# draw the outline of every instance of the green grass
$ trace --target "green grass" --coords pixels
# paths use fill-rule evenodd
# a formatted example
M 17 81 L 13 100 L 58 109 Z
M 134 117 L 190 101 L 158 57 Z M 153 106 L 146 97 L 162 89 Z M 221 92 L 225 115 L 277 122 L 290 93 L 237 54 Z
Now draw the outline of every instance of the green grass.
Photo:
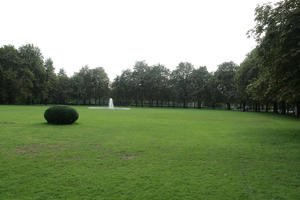
M 207 200 L 262 199 L 287 200 L 300 199 L 300 121 L 289 117 L 260 113 L 248 113 L 229 111 L 170 109 L 133 109 L 129 111 L 119 110 L 91 110 L 86 107 L 75 107 L 79 113 L 79 120 L 73 125 L 47 125 L 43 117 L 46 106 L 0 106 L 0 199 L 7 200 L 30 199 L 82 199 L 129 200 L 138 199 L 165 200 L 202 199 Z

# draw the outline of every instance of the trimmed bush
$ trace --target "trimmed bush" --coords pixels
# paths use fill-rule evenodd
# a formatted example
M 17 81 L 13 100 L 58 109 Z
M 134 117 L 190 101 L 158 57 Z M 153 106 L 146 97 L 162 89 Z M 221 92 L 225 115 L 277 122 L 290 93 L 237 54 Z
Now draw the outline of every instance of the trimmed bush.
M 44 114 L 44 118 L 46 119 L 48 123 L 55 124 L 71 124 L 75 122 L 78 118 L 79 117 L 78 112 L 74 109 L 70 107 L 66 106 L 54 106 L 47 109 Z

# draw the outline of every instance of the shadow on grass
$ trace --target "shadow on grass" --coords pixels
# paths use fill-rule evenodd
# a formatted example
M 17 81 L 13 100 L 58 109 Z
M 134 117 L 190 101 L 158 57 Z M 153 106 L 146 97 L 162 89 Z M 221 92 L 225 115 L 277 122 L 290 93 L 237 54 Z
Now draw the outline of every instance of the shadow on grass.
M 253 141 L 260 143 L 273 145 L 282 144 L 299 144 L 300 140 L 300 129 L 278 128 L 272 128 L 274 129 L 266 128 L 259 128 L 261 129 L 253 132 L 243 132 L 242 134 L 247 137 Z
M 36 126 L 45 126 L 60 127 L 70 126 L 74 126 L 81 125 L 77 122 L 70 124 L 53 124 L 45 122 L 40 122 L 42 123 L 34 123 L 31 125 Z

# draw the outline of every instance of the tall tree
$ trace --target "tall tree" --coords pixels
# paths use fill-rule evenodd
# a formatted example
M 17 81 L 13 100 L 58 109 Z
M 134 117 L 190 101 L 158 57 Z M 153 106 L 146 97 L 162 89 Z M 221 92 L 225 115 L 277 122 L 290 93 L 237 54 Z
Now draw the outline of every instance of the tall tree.
M 41 103 L 43 99 L 45 96 L 45 84 L 44 86 L 46 76 L 44 67 L 43 58 L 42 54 L 39 48 L 31 44 L 26 44 L 28 45 L 21 46 L 18 50 L 19 57 L 21 58 L 23 62 L 22 61 L 23 68 L 28 69 L 29 69 L 32 74 L 33 74 L 32 79 L 32 97 L 31 102 L 34 103 Z
M 287 101 L 296 105 L 296 111 L 298 111 L 300 106 L 300 79 L 299 81 L 300 73 L 300 24 L 300 2 L 297 0 L 285 0 L 279 2 L 274 5 L 270 4 L 265 4 L 257 7 L 255 11 L 256 19 L 255 17 L 256 24 L 254 28 L 249 31 L 249 35 L 253 35 L 258 42 L 258 46 L 259 56 L 262 61 L 262 65 L 260 69 L 259 77 L 254 84 L 258 86 L 264 83 L 267 87 L 265 91 L 267 92 L 272 91 L 276 91 L 276 101 L 281 102 L 283 115 L 285 112 L 285 104 Z M 295 112 L 297 116 L 300 116 L 299 112 Z
M 214 109 L 216 108 L 216 104 L 219 102 L 220 102 L 222 95 L 218 89 L 218 82 L 216 78 L 213 73 L 210 73 L 209 79 L 207 85 L 207 91 L 205 96 L 204 99 L 205 104 Z
M 246 105 L 248 104 L 254 100 L 259 101 L 261 100 L 259 95 L 256 95 L 263 91 L 252 87 L 254 86 L 251 84 L 258 78 L 259 68 L 259 63 L 258 59 L 257 50 L 253 49 L 247 56 L 238 69 L 235 76 L 235 80 L 237 89 L 237 98 L 240 102 L 242 107 L 242 111 L 246 111 Z
M 121 75 L 116 77 L 112 84 L 112 92 L 113 96 L 116 100 L 116 103 L 119 105 L 130 105 L 132 100 L 135 99 L 135 84 L 133 78 L 132 71 L 128 69 L 124 71 L 123 71 Z
M 205 66 L 201 66 L 197 69 L 194 69 L 192 72 L 191 76 L 192 86 L 192 95 L 195 101 L 197 101 L 197 107 L 200 108 L 201 108 L 202 100 L 203 102 L 206 97 L 208 92 L 208 84 L 210 77 L 210 75 Z
M 191 99 L 192 95 L 192 80 L 191 78 L 194 68 L 192 64 L 187 62 L 181 62 L 171 74 L 171 83 L 173 87 L 176 92 L 176 96 L 179 101 L 183 102 L 183 107 L 186 108 L 187 106 L 188 101 Z
M 0 103 L 6 103 L 11 104 L 16 103 L 16 101 L 19 96 L 20 99 L 21 92 L 20 88 L 21 86 L 21 82 L 20 77 L 21 79 L 22 75 L 20 72 L 21 66 L 21 60 L 18 55 L 18 53 L 14 46 L 8 45 L 0 48 Z
M 54 97 L 55 92 L 58 82 L 57 77 L 55 73 L 55 69 L 53 65 L 53 62 L 51 58 L 47 58 L 44 65 L 46 75 L 45 80 L 45 91 L 44 102 L 47 103 L 51 102 L 52 104 L 55 100 L 55 95 Z
M 236 101 L 236 85 L 234 81 L 235 74 L 238 67 L 238 65 L 231 61 L 232 62 L 225 62 L 220 65 L 219 65 L 217 70 L 214 74 L 215 77 L 217 82 L 217 89 L 219 90 L 222 95 L 222 101 L 227 104 L 227 109 L 230 110 L 231 108 L 231 103 Z
M 70 79 L 67 75 L 64 69 L 60 69 L 58 75 L 57 74 L 58 79 L 58 83 L 56 93 L 56 102 L 60 104 L 64 104 L 69 103 L 69 102 L 71 95 L 71 83 Z
M 145 74 L 146 76 L 146 73 L 149 69 L 149 67 L 147 63 L 144 62 L 146 61 L 139 61 L 135 63 L 134 69 L 132 75 L 134 83 L 134 88 L 136 96 L 136 105 L 139 99 L 141 103 L 142 108 L 143 107 L 147 88 Z
M 148 68 L 148 69 L 145 76 L 146 94 L 147 99 L 150 100 L 150 105 L 153 106 L 153 101 L 156 100 L 156 106 L 158 106 L 158 103 L 160 99 L 162 105 L 163 100 L 164 101 L 168 101 L 169 97 L 168 88 L 168 82 L 170 73 L 168 69 L 164 66 L 160 64 L 158 64 Z
M 91 70 L 91 76 L 93 92 L 93 97 L 96 103 L 97 98 L 100 105 L 101 99 L 106 98 L 109 92 L 109 79 L 105 71 L 102 67 L 98 67 L 96 68 Z

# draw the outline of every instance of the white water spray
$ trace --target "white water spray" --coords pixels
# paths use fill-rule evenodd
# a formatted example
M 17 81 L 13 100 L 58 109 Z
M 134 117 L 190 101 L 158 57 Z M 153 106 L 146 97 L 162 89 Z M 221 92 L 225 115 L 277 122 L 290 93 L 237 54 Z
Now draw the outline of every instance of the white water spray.
M 112 98 L 109 99 L 109 103 L 108 107 L 88 107 L 88 109 L 104 109 L 119 110 L 130 110 L 130 108 L 126 108 L 114 107 L 113 100 Z
M 111 97 L 109 100 L 109 109 L 114 109 L 113 99 Z

